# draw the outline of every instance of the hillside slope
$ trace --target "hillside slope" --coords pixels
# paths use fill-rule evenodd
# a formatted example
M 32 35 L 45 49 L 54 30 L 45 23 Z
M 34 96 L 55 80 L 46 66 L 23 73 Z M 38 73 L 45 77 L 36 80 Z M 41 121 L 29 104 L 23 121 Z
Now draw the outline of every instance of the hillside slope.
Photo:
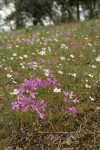
M 6 34 L 0 35 L 0 78 L 1 82 L 0 107 L 1 116 L 0 123 L 0 137 L 2 149 L 9 146 L 26 148 L 27 150 L 34 149 L 42 149 L 46 150 L 46 146 L 49 149 L 60 149 L 77 147 L 79 149 L 99 149 L 99 114 L 100 108 L 99 104 L 100 96 L 100 20 L 94 20 L 87 22 L 62 24 L 55 26 L 41 27 L 37 27 L 25 29 Z

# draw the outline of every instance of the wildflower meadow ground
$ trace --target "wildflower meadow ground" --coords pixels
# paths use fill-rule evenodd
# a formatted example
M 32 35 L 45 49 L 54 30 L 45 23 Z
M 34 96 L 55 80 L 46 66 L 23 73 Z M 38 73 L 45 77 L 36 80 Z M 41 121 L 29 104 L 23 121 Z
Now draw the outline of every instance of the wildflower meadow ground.
M 99 104 L 100 96 L 100 20 L 90 20 L 92 21 L 77 23 L 68 23 L 45 27 L 34 27 L 11 32 L 12 33 L 4 33 L 0 35 L 0 106 L 0 144 L 1 150 L 25 149 L 28 150 L 47 150 L 51 149 L 52 150 L 77 147 L 84 150 L 89 148 L 98 149 L 99 141 L 98 143 L 99 125 L 99 114 L 100 108 Z

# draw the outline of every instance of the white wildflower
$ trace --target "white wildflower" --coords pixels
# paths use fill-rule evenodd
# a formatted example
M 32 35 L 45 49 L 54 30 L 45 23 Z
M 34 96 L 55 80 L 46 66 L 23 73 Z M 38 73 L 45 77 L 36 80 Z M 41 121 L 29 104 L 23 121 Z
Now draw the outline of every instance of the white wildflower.
M 10 78 L 13 76 L 11 74 L 7 74 L 7 77 Z
M 17 53 L 13 53 L 14 58 L 16 55 L 17 57 Z
M 93 50 L 94 53 L 96 50 Z
M 38 54 L 43 55 L 41 56 L 46 55 L 46 51 L 43 50 L 43 51 L 38 52 Z
M 49 76 L 50 72 L 48 69 L 44 69 L 44 72 L 45 76 Z
M 62 74 L 64 73 L 60 70 L 58 70 L 58 74 Z
M 61 56 L 60 58 L 61 60 L 65 60 L 65 57 Z
M 100 62 L 100 55 L 96 58 L 95 58 L 97 62 Z
M 91 101 L 94 101 L 94 98 L 90 96 L 91 97 L 89 97 Z
M 92 74 L 88 74 L 88 76 L 92 78 L 94 76 Z
M 35 53 L 32 53 L 32 55 L 35 55 Z
M 21 56 L 19 56 L 19 59 L 23 60 L 23 57 Z
M 18 82 L 14 81 L 12 82 L 16 84 Z
M 87 78 L 86 81 L 87 82 L 88 82 Z
M 57 93 L 61 92 L 61 89 L 56 87 L 56 88 L 53 89 L 53 92 Z
M 74 76 L 72 77 L 76 77 L 76 73 L 74 73 L 70 75 Z
M 22 69 L 25 69 L 25 67 L 26 66 L 22 65 Z
M 87 84 L 85 84 L 86 89 L 87 88 L 91 88 L 91 86 Z
M 73 58 L 74 58 L 74 55 L 71 54 L 70 57 Z
M 11 57 L 10 60 L 13 60 L 15 58 Z
M 87 45 L 91 47 L 93 45 L 91 43 L 87 43 L 89 44 Z
M 28 55 L 23 55 L 24 58 L 28 58 Z
M 85 40 L 88 40 L 88 37 L 85 37 Z
M 16 45 L 16 48 L 20 47 L 18 46 L 20 45 Z
M 13 89 L 15 90 L 9 94 L 13 95 L 17 95 L 19 93 L 17 89 Z
M 96 66 L 94 65 L 92 65 L 92 68 L 96 68 Z
M 3 59 L 3 62 L 5 62 L 5 59 Z

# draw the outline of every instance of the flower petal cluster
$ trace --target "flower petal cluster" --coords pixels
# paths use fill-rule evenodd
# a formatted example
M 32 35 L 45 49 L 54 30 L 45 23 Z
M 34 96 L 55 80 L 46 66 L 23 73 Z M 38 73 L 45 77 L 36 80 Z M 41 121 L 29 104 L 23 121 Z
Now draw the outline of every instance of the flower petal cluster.
M 75 107 L 71 107 L 70 106 L 69 111 L 72 115 L 76 116 L 77 112 L 77 111 Z
M 72 105 L 77 103 L 80 101 L 76 98 L 72 98 L 75 96 L 74 95 L 72 91 L 70 92 L 64 92 L 64 98 L 65 106 L 62 106 L 61 111 L 63 113 L 67 111 L 72 115 L 75 116 L 77 115 L 77 111 L 75 107 Z
M 24 112 L 26 112 L 30 110 L 30 109 L 36 111 L 40 118 L 43 119 L 44 117 L 43 111 L 45 110 L 46 105 L 44 101 L 45 100 L 39 99 L 37 99 L 36 95 L 39 93 L 37 92 L 38 88 L 52 87 L 53 88 L 57 87 L 58 83 L 57 85 L 57 81 L 55 77 L 51 74 L 49 78 L 47 78 L 44 80 L 39 79 L 35 79 L 33 76 L 33 78 L 29 80 L 25 79 L 23 83 L 21 84 L 19 89 L 17 89 L 17 102 L 13 102 L 12 104 L 12 108 L 13 110 L 15 109 L 19 110 L 17 109 L 21 109 Z

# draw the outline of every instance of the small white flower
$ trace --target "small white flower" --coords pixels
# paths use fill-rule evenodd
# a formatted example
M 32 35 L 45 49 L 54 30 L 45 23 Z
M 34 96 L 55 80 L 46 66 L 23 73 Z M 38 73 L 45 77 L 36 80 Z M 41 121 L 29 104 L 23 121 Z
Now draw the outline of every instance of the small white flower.
M 60 70 L 58 70 L 58 74 L 62 74 L 64 73 Z
M 32 53 L 32 55 L 35 55 L 35 53 Z
M 96 58 L 95 58 L 97 62 L 100 62 L 100 55 Z
M 79 57 L 83 57 L 83 54 L 81 52 Z
M 99 38 L 99 36 L 96 36 L 96 38 Z
M 85 37 L 85 40 L 88 40 L 88 37 Z
M 99 79 L 95 82 L 98 83 L 100 82 L 100 79 Z
M 58 39 L 55 39 L 56 42 L 58 42 Z
M 61 48 L 64 48 L 65 46 L 66 45 L 62 43 L 61 46 Z
M 62 43 L 61 46 L 61 48 L 68 49 L 68 46 Z
M 26 66 L 22 65 L 22 69 L 25 69 L 25 67 Z
M 88 82 L 87 78 L 86 81 L 87 82 Z
M 76 73 L 74 73 L 70 75 L 74 76 L 72 77 L 76 77 Z
M 19 56 L 19 59 L 23 60 L 23 57 L 21 56 Z
M 7 77 L 10 78 L 13 76 L 11 74 L 7 74 Z
M 94 98 L 90 96 L 91 97 L 89 97 L 91 101 L 94 101 Z
M 93 50 L 94 53 L 96 50 Z
M 15 90 L 9 94 L 13 95 L 17 95 L 19 93 L 17 89 L 13 89 Z
M 60 58 L 61 60 L 65 60 L 65 57 L 61 56 Z
M 20 46 L 16 45 L 16 49 L 17 48 Z
M 45 73 L 45 76 L 49 76 L 49 74 L 47 73 Z
M 23 66 L 23 63 L 20 63 L 21 66 Z
M 94 65 L 92 65 L 92 68 L 96 68 L 96 66 Z
M 66 44 L 65 49 L 68 49 L 68 46 Z
M 91 88 L 91 86 L 87 84 L 85 84 L 86 89 L 87 88 Z
M 3 59 L 3 62 L 5 62 L 5 59 Z
M 70 57 L 73 58 L 74 58 L 74 55 L 71 54 Z
M 45 76 L 49 76 L 50 75 L 50 71 L 48 69 L 44 69 L 44 72 Z
M 38 54 L 43 55 L 41 56 L 46 55 L 46 51 L 43 50 L 43 51 L 38 52 Z
M 29 67 L 31 68 L 35 70 L 37 70 L 35 69 L 39 66 L 38 65 L 35 61 L 33 65 L 31 66 L 33 67 Z
M 12 82 L 16 84 L 18 82 L 14 81 Z
M 10 60 L 13 60 L 15 58 L 11 57 Z
M 41 49 L 44 51 L 47 49 L 45 47 Z
M 28 58 L 28 55 L 23 55 L 24 58 Z
M 92 74 L 88 74 L 88 76 L 92 78 L 94 76 Z
M 17 57 L 17 53 L 13 53 L 14 58 L 16 55 Z
M 55 88 L 54 87 L 53 92 L 57 93 L 61 92 L 61 89 L 57 88 Z
M 87 45 L 91 47 L 93 45 L 91 43 L 87 43 L 89 44 Z

